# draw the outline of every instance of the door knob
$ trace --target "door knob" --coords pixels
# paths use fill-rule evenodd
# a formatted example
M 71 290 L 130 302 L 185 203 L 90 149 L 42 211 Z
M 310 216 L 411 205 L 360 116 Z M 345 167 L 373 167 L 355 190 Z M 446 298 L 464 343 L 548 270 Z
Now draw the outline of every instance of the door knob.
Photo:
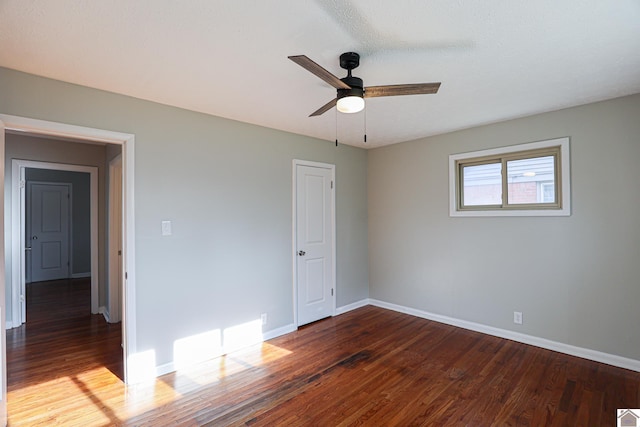
M 307 254 L 306 253 L 304 250 L 300 250 L 298 253 L 299 256 L 303 256 Z

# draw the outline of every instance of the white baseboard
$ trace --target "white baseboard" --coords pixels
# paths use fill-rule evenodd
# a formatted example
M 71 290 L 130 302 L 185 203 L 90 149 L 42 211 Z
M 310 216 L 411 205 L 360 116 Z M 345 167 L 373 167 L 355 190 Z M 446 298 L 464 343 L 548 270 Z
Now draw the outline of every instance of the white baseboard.
M 156 367 L 156 377 L 157 377 L 171 373 L 176 371 L 176 369 L 173 362 L 157 366 Z
M 262 334 L 263 338 L 263 342 L 295 331 L 298 329 L 297 328 L 293 323 L 282 327 L 267 331 Z
M 640 372 L 640 360 L 631 359 L 620 356 L 558 342 L 538 337 L 468 321 L 445 316 L 386 302 L 373 299 L 369 299 L 369 304 L 379 307 L 411 315 L 462 328 L 543 348 L 578 357 L 635 371 Z
M 13 322 L 8 320 L 7 320 L 5 325 L 5 329 L 8 330 L 17 327 L 22 325 L 18 325 L 14 326 Z
M 371 305 L 368 299 L 364 299 L 347 305 L 336 308 L 335 315 L 338 315 L 343 314 L 356 309 L 359 308 L 363 307 L 367 305 Z
M 98 309 L 98 314 L 102 314 L 105 319 L 107 323 L 111 323 L 110 320 L 110 316 L 108 311 L 105 306 L 100 306 Z
M 74 279 L 79 278 L 90 278 L 91 276 L 91 272 L 86 272 L 82 273 L 72 273 L 71 277 Z
M 498 337 L 503 338 L 570 355 L 635 371 L 640 372 L 640 361 L 594 350 L 588 349 L 529 335 L 468 321 L 428 312 L 421 310 L 373 299 L 364 299 L 335 309 L 337 316 L 367 305 L 371 305 L 458 327 Z M 263 342 L 295 331 L 297 328 L 294 324 L 290 324 L 273 330 L 263 332 Z M 173 361 L 156 367 L 156 375 L 160 376 L 176 371 Z M 224 354 L 211 355 L 211 359 L 224 355 Z

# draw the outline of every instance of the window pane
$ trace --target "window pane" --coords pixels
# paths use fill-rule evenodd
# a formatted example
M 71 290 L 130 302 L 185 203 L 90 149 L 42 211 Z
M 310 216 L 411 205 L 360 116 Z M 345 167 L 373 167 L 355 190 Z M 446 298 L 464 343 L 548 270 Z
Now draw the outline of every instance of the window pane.
M 462 206 L 502 205 L 502 188 L 501 179 L 502 163 L 491 163 L 487 164 L 468 166 L 463 166 L 463 195 Z
M 554 156 L 539 157 L 507 161 L 508 199 L 508 204 L 523 204 L 552 203 L 556 203 L 555 178 L 555 167 Z

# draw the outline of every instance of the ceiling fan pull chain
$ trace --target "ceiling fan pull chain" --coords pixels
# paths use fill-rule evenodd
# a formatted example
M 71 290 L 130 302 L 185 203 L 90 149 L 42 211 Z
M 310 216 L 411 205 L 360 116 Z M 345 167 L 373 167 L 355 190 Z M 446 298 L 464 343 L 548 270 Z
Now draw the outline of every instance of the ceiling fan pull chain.
M 338 115 L 337 110 L 336 108 L 335 115 L 335 146 L 338 147 Z
M 364 113 L 364 142 L 366 145 L 367 141 L 367 112 L 365 108 Z

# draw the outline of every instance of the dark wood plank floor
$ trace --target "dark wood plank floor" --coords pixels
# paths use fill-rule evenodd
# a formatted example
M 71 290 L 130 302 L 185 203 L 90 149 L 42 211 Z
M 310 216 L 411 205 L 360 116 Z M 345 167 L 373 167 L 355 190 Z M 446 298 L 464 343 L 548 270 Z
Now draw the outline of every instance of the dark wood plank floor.
M 158 379 L 150 383 L 127 387 L 122 384 L 119 358 L 119 325 L 106 325 L 101 318 L 84 313 L 84 328 L 79 320 L 64 334 L 54 320 L 28 323 L 25 331 L 8 331 L 9 409 L 10 425 L 60 425 L 99 426 L 116 425 L 157 426 L 172 425 L 339 426 L 343 425 L 398 426 L 616 426 L 616 408 L 640 408 L 640 373 L 634 372 L 369 306 L 303 327 L 296 332 Z M 91 341 L 94 334 L 104 334 L 102 339 Z

